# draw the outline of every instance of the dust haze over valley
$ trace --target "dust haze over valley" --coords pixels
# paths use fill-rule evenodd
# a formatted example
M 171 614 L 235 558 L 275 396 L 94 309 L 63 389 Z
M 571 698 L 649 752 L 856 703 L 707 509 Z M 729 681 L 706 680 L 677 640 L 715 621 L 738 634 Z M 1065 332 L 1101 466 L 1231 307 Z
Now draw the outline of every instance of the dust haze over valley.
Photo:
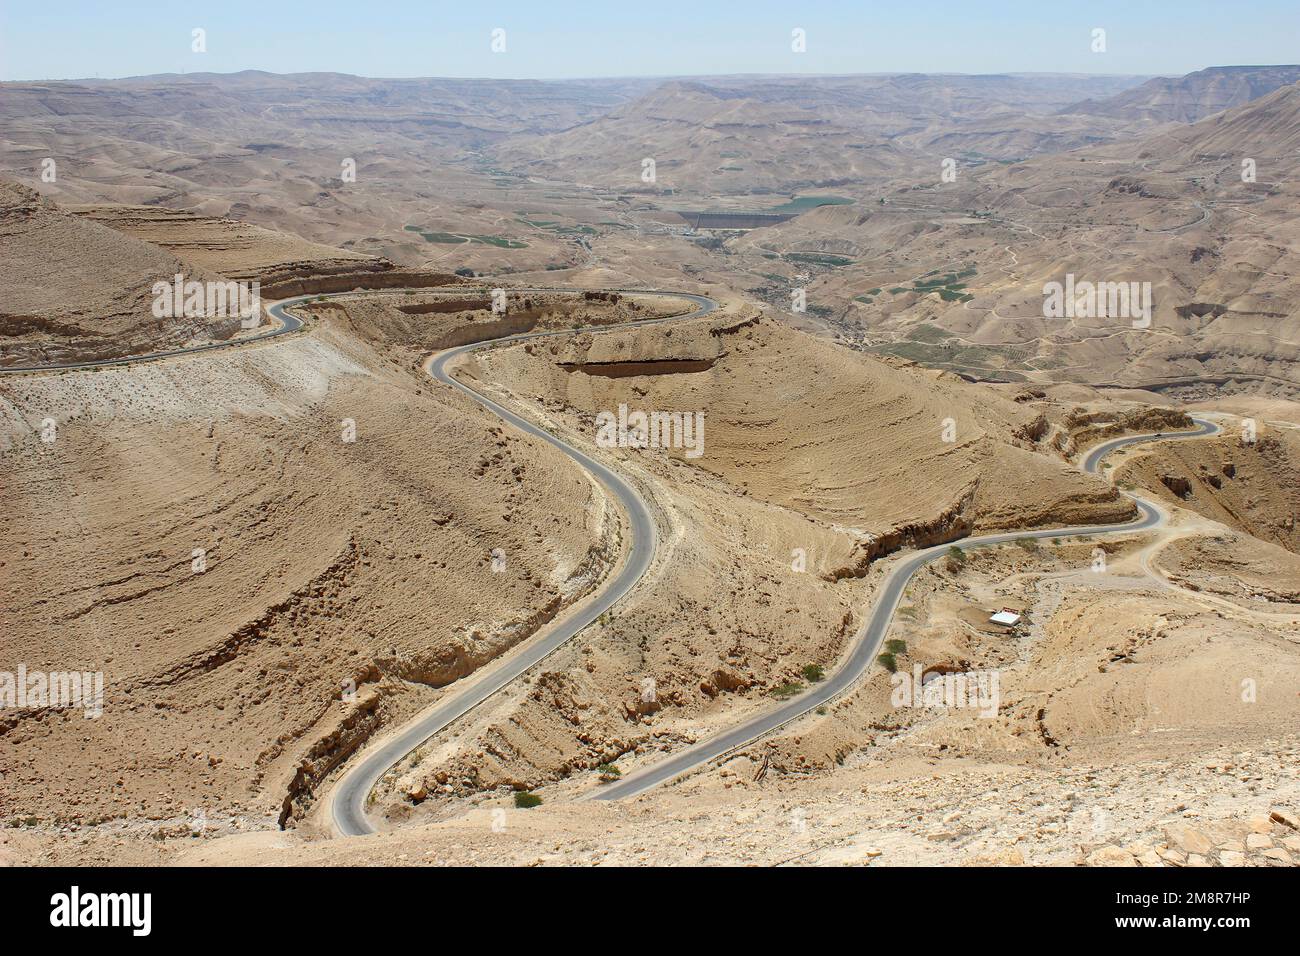
M 805 72 L 819 35 L 788 27 L 772 41 L 793 54 L 788 72 L 567 79 L 379 78 L 324 72 L 160 72 L 118 79 L 10 80 L 0 87 L 0 860 L 9 865 L 717 865 L 1290 867 L 1300 855 L 1300 65 L 1222 62 L 1171 76 L 1152 72 Z M 103 678 L 100 700 L 58 700 L 60 674 Z M 258 296 L 251 313 L 211 307 L 236 286 Z M 1071 42 L 1104 58 L 1107 39 L 1081 21 Z M 474 34 L 485 50 L 524 40 L 508 27 Z

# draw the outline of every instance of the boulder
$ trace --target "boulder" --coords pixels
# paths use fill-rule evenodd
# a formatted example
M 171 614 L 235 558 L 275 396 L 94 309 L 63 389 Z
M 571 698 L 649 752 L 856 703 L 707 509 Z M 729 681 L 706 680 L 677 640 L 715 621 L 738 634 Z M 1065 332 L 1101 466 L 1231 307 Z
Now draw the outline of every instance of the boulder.
M 1152 846 L 1139 842 L 1126 845 L 1125 850 L 1131 854 L 1142 867 L 1161 867 L 1165 864 Z
M 1210 853 L 1214 848 L 1213 842 L 1202 832 L 1184 823 L 1178 823 L 1165 828 L 1165 837 L 1171 845 L 1189 854 L 1195 854 L 1203 856 Z
M 1266 834 L 1271 833 L 1272 825 L 1271 815 L 1264 813 L 1251 814 L 1247 821 L 1250 832 Z
M 1086 857 L 1086 865 L 1094 867 L 1137 867 L 1139 863 L 1133 854 L 1122 848 L 1111 845 L 1106 845 L 1095 850 Z
M 1181 851 L 1167 847 L 1159 847 L 1156 852 L 1160 859 L 1171 865 L 1180 867 L 1184 865 L 1186 857 Z

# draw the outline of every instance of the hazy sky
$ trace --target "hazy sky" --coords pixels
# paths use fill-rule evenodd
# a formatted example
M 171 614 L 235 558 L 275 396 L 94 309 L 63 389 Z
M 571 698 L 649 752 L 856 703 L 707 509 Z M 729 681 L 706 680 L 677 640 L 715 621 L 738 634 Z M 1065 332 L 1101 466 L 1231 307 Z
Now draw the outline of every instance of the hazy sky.
M 373 76 L 559 77 L 743 73 L 990 72 L 1032 71 L 1179 74 L 1214 65 L 1295 63 L 1300 60 L 1300 0 L 1144 0 L 1073 2 L 1066 0 L 913 0 L 816 2 L 723 2 L 660 0 L 485 2 L 299 2 L 228 0 L 205 3 L 58 0 L 9 0 L 0 4 L 0 79 L 48 79 L 254 69 L 279 72 L 334 71 Z M 806 53 L 791 52 L 791 30 L 806 30 Z M 496 27 L 505 30 L 505 52 L 493 53 L 490 36 Z M 192 30 L 205 29 L 207 52 L 192 52 Z M 1091 52 L 1094 28 L 1106 30 L 1106 52 Z

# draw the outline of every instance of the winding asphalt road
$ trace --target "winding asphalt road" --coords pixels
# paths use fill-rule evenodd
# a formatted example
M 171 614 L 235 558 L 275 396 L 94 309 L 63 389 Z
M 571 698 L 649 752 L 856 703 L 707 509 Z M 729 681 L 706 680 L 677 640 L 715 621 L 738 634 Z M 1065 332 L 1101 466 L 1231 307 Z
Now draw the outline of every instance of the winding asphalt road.
M 718 304 L 707 296 L 669 291 L 632 289 L 611 291 L 689 301 L 697 307 L 688 313 L 604 326 L 525 333 L 462 346 L 437 353 L 426 362 L 425 369 L 436 380 L 461 391 L 516 428 L 554 446 L 594 476 L 618 500 L 628 515 L 630 544 L 617 574 L 539 640 L 525 644 L 473 679 L 467 687 L 365 753 L 361 760 L 348 769 L 329 795 L 330 814 L 339 832 L 348 836 L 374 832 L 364 808 L 374 784 L 391 767 L 419 745 L 529 670 L 623 598 L 644 574 L 653 560 L 657 542 L 654 521 L 644 501 L 621 476 L 581 451 L 569 445 L 452 376 L 447 368 L 455 359 L 475 350 L 549 337 L 620 330 L 709 314 Z M 279 324 L 257 335 L 169 351 L 92 361 L 3 368 L 2 373 L 30 373 L 81 370 L 127 365 L 249 345 L 303 329 L 305 322 L 286 310 L 311 300 L 400 294 L 408 290 L 359 290 L 342 293 L 305 295 L 274 302 L 265 311 Z M 543 288 L 510 288 L 510 294 L 567 291 Z M 482 292 L 472 287 L 457 287 L 455 292 Z
M 651 566 L 657 541 L 654 521 L 643 499 L 619 474 L 454 377 L 447 369 L 458 358 L 475 350 L 584 331 L 596 332 L 669 322 L 679 315 L 595 328 L 527 333 L 460 346 L 433 355 L 424 368 L 437 381 L 456 388 L 516 428 L 551 444 L 595 477 L 618 500 L 629 517 L 631 542 L 620 571 L 575 613 L 563 619 L 539 640 L 525 643 L 477 679 L 375 747 L 366 750 L 358 762 L 347 770 L 329 795 L 329 813 L 338 832 L 344 835 L 359 835 L 374 832 L 365 810 L 370 791 L 386 771 L 418 746 L 528 671 L 621 600 Z M 718 305 L 707 297 L 682 293 L 624 290 L 639 296 L 658 295 L 694 302 L 698 308 L 687 314 L 693 318 L 713 311 Z M 510 292 L 531 292 L 552 290 L 514 289 Z
M 632 544 L 622 569 L 593 602 L 538 641 L 525 646 L 470 685 L 364 755 L 341 779 L 330 795 L 330 817 L 343 836 L 374 832 L 365 810 L 369 793 L 386 771 L 422 743 L 512 682 L 578 633 L 628 593 L 653 560 L 656 530 L 647 508 L 634 489 L 612 470 L 452 376 L 447 367 L 458 357 L 473 350 L 544 337 L 574 334 L 570 329 L 553 332 L 530 333 L 463 346 L 435 354 L 425 368 L 435 380 L 461 390 L 508 423 L 553 445 L 597 478 L 620 500 L 631 520 Z M 856 636 L 847 661 L 829 677 L 796 699 L 605 786 L 591 795 L 591 799 L 607 801 L 630 798 L 694 770 L 707 762 L 748 745 L 843 693 L 864 675 L 874 661 L 907 584 L 917 569 L 947 553 L 951 542 L 914 553 L 890 572 L 865 627 Z M 963 549 L 995 546 L 1026 538 L 1087 537 L 1144 530 L 1164 522 L 1165 514 L 1157 505 L 1126 492 L 1140 511 L 1137 520 L 1124 523 L 1011 532 L 960 540 Z M 1218 432 L 1218 425 L 1198 418 L 1196 431 L 1129 436 L 1108 441 L 1090 451 L 1081 467 L 1096 474 L 1105 455 L 1116 449 L 1161 438 L 1196 438 Z M 693 316 L 712 311 L 717 305 L 703 296 L 663 293 L 695 302 L 700 308 Z M 655 319 L 621 325 L 617 329 L 671 320 Z
M 1087 537 L 1144 530 L 1161 524 L 1167 518 L 1158 505 L 1124 491 L 1141 512 L 1137 519 L 1127 523 L 1020 531 L 962 539 L 928 548 L 910 556 L 891 571 L 882 586 L 868 620 L 855 637 L 847 661 L 825 681 L 815 685 L 795 699 L 632 774 L 595 792 L 591 799 L 607 801 L 629 798 L 687 773 L 705 763 L 746 746 L 843 693 L 869 670 L 889 629 L 895 610 L 908 583 L 917 569 L 947 553 L 954 543 L 967 550 L 1004 544 L 1027 538 Z M 1198 429 L 1184 432 L 1128 436 L 1103 443 L 1089 452 L 1083 463 L 1083 470 L 1096 474 L 1103 458 L 1113 450 L 1161 438 L 1174 439 L 1197 438 L 1219 432 L 1219 427 L 1208 420 L 1195 419 Z
M 424 365 L 435 380 L 461 391 L 511 425 L 550 444 L 588 471 L 617 498 L 629 517 L 631 543 L 617 575 L 542 638 L 525 644 L 474 678 L 468 686 L 366 752 L 342 777 L 329 796 L 331 818 L 341 835 L 361 835 L 374 832 L 365 810 L 370 791 L 385 772 L 418 746 L 525 673 L 626 596 L 650 566 L 656 549 L 655 525 L 647 507 L 633 487 L 611 469 L 452 376 L 447 367 L 456 359 L 475 350 L 554 336 L 619 330 L 671 321 L 678 315 L 609 326 L 527 333 L 465 345 L 435 354 Z M 919 568 L 947 553 L 953 541 L 916 552 L 892 569 L 864 627 L 856 634 L 847 659 L 826 681 L 815 685 L 799 697 L 599 789 L 591 798 L 606 801 L 629 798 L 697 769 L 701 765 L 750 744 L 842 694 L 867 672 L 876 656 L 909 580 Z M 303 296 L 276 302 L 266 310 L 280 325 L 260 335 L 166 352 L 78 363 L 6 368 L 4 372 L 39 372 L 124 365 L 250 344 L 300 330 L 305 323 L 285 310 L 309 300 L 382 294 L 374 290 Z M 1125 523 L 1022 531 L 960 539 L 962 549 L 996 546 L 1027 538 L 1088 537 L 1138 531 L 1158 526 L 1167 518 L 1157 504 L 1123 491 L 1139 509 L 1138 519 Z M 1080 465 L 1084 471 L 1096 474 L 1104 457 L 1117 449 L 1154 440 L 1199 438 L 1219 432 L 1219 425 L 1197 417 L 1195 431 L 1127 436 L 1106 442 L 1091 450 Z M 612 290 L 689 300 L 698 307 L 688 315 L 699 316 L 715 310 L 718 304 L 703 295 L 645 290 Z M 516 289 L 520 293 L 558 290 Z

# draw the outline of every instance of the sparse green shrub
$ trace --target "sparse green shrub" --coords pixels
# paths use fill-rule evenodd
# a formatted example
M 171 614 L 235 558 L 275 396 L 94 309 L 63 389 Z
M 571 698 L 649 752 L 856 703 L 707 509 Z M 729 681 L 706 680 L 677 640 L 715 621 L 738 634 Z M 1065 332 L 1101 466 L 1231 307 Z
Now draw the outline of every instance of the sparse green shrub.
M 885 646 L 886 652 L 892 655 L 898 655 L 905 654 L 907 650 L 907 646 L 905 641 L 901 639 L 891 639 L 885 642 Z
M 894 654 L 886 652 L 878 655 L 877 660 L 884 668 L 892 674 L 897 671 L 897 663 Z
M 534 793 L 527 791 L 515 792 L 514 801 L 516 808 L 523 809 L 533 808 L 542 804 L 542 798 Z
M 824 679 L 824 672 L 822 667 L 817 664 L 808 664 L 803 667 L 801 673 L 804 678 L 811 683 L 819 682 Z
M 959 547 L 955 545 L 949 547 L 946 556 L 945 564 L 948 571 L 952 573 L 956 573 L 964 567 L 967 560 L 966 553 Z

